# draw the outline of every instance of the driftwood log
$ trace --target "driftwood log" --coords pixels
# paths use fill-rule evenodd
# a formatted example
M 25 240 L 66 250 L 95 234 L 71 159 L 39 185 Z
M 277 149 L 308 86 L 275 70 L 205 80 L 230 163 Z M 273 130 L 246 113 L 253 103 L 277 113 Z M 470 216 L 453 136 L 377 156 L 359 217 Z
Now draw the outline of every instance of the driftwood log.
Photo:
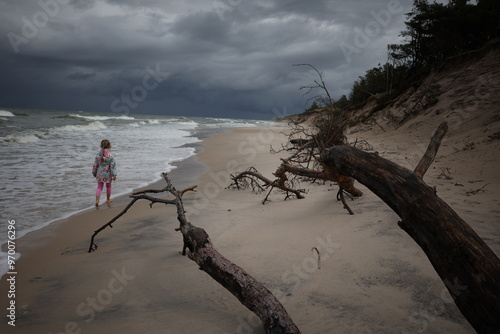
M 245 306 L 259 317 L 263 324 L 266 334 L 300 334 L 299 330 L 293 322 L 283 306 L 273 294 L 263 285 L 252 277 L 241 268 L 224 257 L 213 246 L 208 235 L 204 229 L 195 226 L 187 221 L 182 201 L 182 196 L 185 191 L 193 190 L 195 186 L 178 191 L 174 188 L 165 172 L 163 176 L 168 185 L 165 189 L 137 192 L 130 196 L 134 199 L 120 214 L 95 232 L 92 236 L 89 253 L 97 248 L 94 239 L 97 234 L 116 220 L 121 216 L 139 199 L 145 199 L 151 201 L 150 206 L 154 203 L 173 204 L 177 209 L 177 218 L 180 224 L 176 230 L 181 231 L 183 238 L 183 247 L 182 254 L 186 255 L 186 249 L 189 249 L 188 257 L 197 263 L 200 269 L 207 273 L 235 296 Z M 167 191 L 173 195 L 175 199 L 161 199 L 147 195 L 148 191 L 157 193 Z
M 486 244 L 464 220 L 435 193 L 435 189 L 423 182 L 422 177 L 432 161 L 446 130 L 446 125 L 441 125 L 436 132 L 426 153 L 414 172 L 402 167 L 375 154 L 364 152 L 349 146 L 337 146 L 324 151 L 321 156 L 322 163 L 337 169 L 343 174 L 352 177 L 370 189 L 395 211 L 401 219 L 399 226 L 411 236 L 423 250 L 450 293 L 461 312 L 479 334 L 500 333 L 500 260 Z

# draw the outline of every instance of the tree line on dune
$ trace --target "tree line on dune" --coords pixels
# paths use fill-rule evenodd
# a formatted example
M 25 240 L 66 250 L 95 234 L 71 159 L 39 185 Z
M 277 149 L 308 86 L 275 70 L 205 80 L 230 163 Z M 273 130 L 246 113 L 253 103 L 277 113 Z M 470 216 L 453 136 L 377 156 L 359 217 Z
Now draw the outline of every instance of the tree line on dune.
M 334 104 L 337 109 L 346 109 L 359 107 L 366 103 L 370 98 L 376 96 L 379 102 L 388 101 L 396 97 L 401 93 L 412 83 L 428 73 L 429 69 L 447 59 L 482 47 L 492 40 L 500 38 L 500 3 L 496 0 L 479 0 L 474 2 L 467 0 L 451 0 L 446 4 L 421 0 L 415 0 L 411 11 L 406 14 L 406 29 L 401 32 L 403 44 L 388 44 L 388 59 L 386 63 L 370 69 L 355 81 L 349 94 L 341 96 Z M 324 107 L 315 103 L 307 110 L 313 110 Z

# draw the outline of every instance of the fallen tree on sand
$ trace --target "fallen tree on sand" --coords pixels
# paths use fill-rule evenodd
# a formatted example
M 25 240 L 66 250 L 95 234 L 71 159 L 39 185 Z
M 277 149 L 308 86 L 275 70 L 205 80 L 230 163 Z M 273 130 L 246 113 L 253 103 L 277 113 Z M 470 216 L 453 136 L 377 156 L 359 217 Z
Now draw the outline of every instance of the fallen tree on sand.
M 322 153 L 321 158 L 323 164 L 338 169 L 341 173 L 352 177 L 369 188 L 396 212 L 401 219 L 399 226 L 412 237 L 423 250 L 445 285 L 456 304 L 464 316 L 478 333 L 500 333 L 500 285 L 498 281 L 500 277 L 500 260 L 486 244 L 466 222 L 437 195 L 435 189 L 427 185 L 422 179 L 425 173 L 434 159 L 442 139 L 448 128 L 445 121 L 437 129 L 426 152 L 414 172 L 373 154 L 365 152 L 346 146 L 332 147 Z
M 299 334 L 300 332 L 280 302 L 268 289 L 238 266 L 227 259 L 216 250 L 205 230 L 191 224 L 186 218 L 182 200 L 183 193 L 188 190 L 193 190 L 195 186 L 179 191 L 175 189 L 166 173 L 162 173 L 167 185 L 164 189 L 156 190 L 147 190 L 135 193 L 131 195 L 133 199 L 127 207 L 118 215 L 98 230 L 92 235 L 89 252 L 96 250 L 97 246 L 94 240 L 97 234 L 113 223 L 127 211 L 137 200 L 144 199 L 150 201 L 150 207 L 155 203 L 159 203 L 175 205 L 177 210 L 177 218 L 180 224 L 176 230 L 181 232 L 183 239 L 182 255 L 186 255 L 186 249 L 189 249 L 188 257 L 197 263 L 200 269 L 204 271 L 229 291 L 245 306 L 259 317 L 267 334 Z M 150 196 L 148 193 L 160 193 L 167 192 L 173 195 L 174 199 L 163 199 Z
M 344 114 L 339 111 L 335 111 L 320 119 L 316 120 L 311 127 L 305 127 L 300 124 L 291 124 L 291 132 L 287 134 L 288 140 L 288 146 L 284 146 L 277 152 L 291 152 L 290 156 L 281 159 L 281 163 L 273 174 L 274 178 L 272 179 L 266 177 L 253 167 L 241 172 L 231 174 L 232 183 L 227 188 L 239 189 L 249 189 L 258 193 L 268 190 L 267 194 L 261 203 L 265 204 L 268 200 L 269 196 L 273 190 L 277 189 L 285 194 L 285 200 L 293 196 L 298 199 L 304 198 L 305 190 L 296 187 L 303 182 L 315 183 L 320 182 L 334 182 L 340 187 L 336 198 L 341 201 L 350 214 L 354 214 L 343 198 L 345 192 L 351 197 L 359 197 L 363 195 L 362 191 L 355 187 L 353 178 L 339 173 L 338 169 L 322 165 L 319 158 L 322 152 L 328 147 L 347 144 L 347 140 L 344 134 L 346 123 Z M 356 141 L 353 145 L 359 144 Z

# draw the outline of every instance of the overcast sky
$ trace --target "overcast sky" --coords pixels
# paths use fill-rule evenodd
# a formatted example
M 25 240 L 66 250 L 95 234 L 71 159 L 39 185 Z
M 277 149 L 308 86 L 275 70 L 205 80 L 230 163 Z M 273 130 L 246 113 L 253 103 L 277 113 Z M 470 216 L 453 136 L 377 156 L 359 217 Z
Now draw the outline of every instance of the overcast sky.
M 309 63 L 321 70 L 332 95 L 336 98 L 349 93 L 354 81 L 367 70 L 387 60 L 387 44 L 401 42 L 399 35 L 404 28 L 405 14 L 411 10 L 412 0 L 343 0 L 331 1 L 309 0 L 188 0 L 0 0 L 0 55 L 0 108 L 25 108 L 78 110 L 104 112 L 157 114 L 262 119 L 273 119 L 278 116 L 302 112 L 307 106 L 307 96 L 298 88 L 312 83 L 317 78 L 309 68 L 292 66 L 299 63 Z

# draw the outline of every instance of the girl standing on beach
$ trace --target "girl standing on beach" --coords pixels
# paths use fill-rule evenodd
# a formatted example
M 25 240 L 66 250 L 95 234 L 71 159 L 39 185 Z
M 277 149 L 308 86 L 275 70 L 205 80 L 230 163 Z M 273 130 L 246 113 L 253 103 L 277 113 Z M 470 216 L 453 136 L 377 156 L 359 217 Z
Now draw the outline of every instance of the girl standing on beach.
M 107 199 L 106 203 L 110 203 L 111 201 L 112 180 L 116 180 L 116 163 L 114 158 L 111 153 L 111 145 L 108 139 L 102 140 L 100 145 L 101 149 L 97 154 L 93 166 L 92 171 L 92 175 L 96 178 L 98 183 L 96 193 L 96 197 L 95 206 L 98 207 L 101 194 L 105 183 L 106 185 L 106 189 Z

